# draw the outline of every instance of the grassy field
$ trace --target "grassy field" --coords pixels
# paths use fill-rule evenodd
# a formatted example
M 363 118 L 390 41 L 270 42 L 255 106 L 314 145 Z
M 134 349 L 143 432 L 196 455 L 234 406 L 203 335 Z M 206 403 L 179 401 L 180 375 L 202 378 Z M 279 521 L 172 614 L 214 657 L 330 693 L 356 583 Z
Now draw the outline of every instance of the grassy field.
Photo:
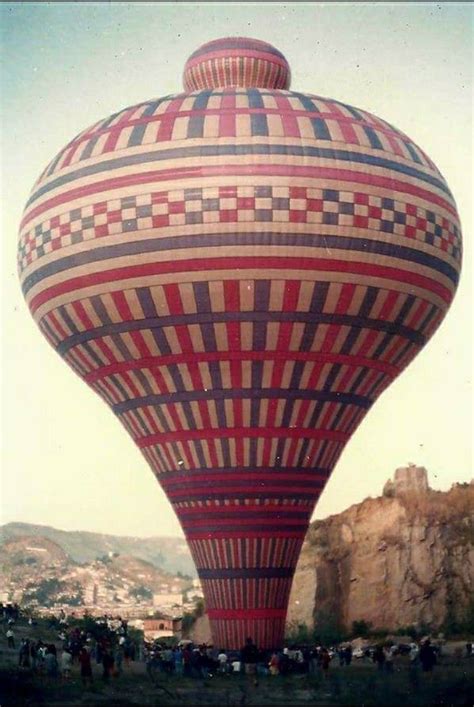
M 474 704 L 474 659 L 443 657 L 430 675 L 411 668 L 406 658 L 396 657 L 393 674 L 381 673 L 371 662 L 355 661 L 348 667 L 339 667 L 337 660 L 332 662 L 327 677 L 320 673 L 314 676 L 297 675 L 260 678 L 258 686 L 253 685 L 244 675 L 220 676 L 204 680 L 160 675 L 156 683 L 146 674 L 144 662 L 133 662 L 124 667 L 122 675 L 111 679 L 110 684 L 104 684 L 101 677 L 101 666 L 93 664 L 94 678 L 92 685 L 83 687 L 77 665 L 73 667 L 71 679 L 51 678 L 33 673 L 29 668 L 18 668 L 18 650 L 6 649 L 6 638 L 0 635 L 0 706 L 5 707 L 12 705 L 30 707 L 55 705 L 63 707 L 82 705 L 151 705 L 155 706 L 180 705 L 260 706 L 337 705 L 365 706 L 414 705 L 470 705 Z M 55 632 L 46 630 L 44 624 L 36 628 L 18 626 L 16 632 L 17 645 L 22 635 L 52 641 L 56 638 Z
M 327 677 L 321 675 L 313 676 L 263 677 L 256 687 L 243 676 L 215 677 L 207 680 L 171 677 L 152 682 L 146 674 L 143 663 L 134 663 L 125 668 L 121 676 L 112 679 L 108 685 L 103 683 L 99 666 L 94 666 L 95 671 L 93 684 L 86 687 L 82 685 L 77 666 L 69 680 L 48 678 L 34 674 L 28 669 L 19 669 L 16 665 L 16 653 L 7 656 L 5 650 L 0 657 L 0 704 L 4 707 L 8 705 L 60 705 L 66 707 L 70 705 L 217 705 L 226 706 L 247 705 L 472 705 L 474 694 L 474 661 L 463 659 L 457 664 L 438 664 L 431 676 L 418 671 L 413 672 L 405 662 L 397 663 L 393 674 L 379 673 L 373 664 L 355 664 L 348 667 L 331 666 Z

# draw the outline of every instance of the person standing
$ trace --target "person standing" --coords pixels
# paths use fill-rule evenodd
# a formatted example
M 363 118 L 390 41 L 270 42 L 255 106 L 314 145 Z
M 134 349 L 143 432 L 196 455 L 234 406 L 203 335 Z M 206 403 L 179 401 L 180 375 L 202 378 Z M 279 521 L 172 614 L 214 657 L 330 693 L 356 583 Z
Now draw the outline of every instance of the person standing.
M 89 652 L 85 646 L 83 646 L 80 651 L 78 656 L 80 667 L 80 672 L 82 681 L 85 686 L 88 682 L 92 685 L 93 680 L 91 660 L 91 657 Z M 71 660 L 72 662 L 72 655 Z
M 37 649 L 38 651 L 37 645 L 35 641 L 32 641 L 30 647 L 31 666 L 34 673 L 35 671 L 36 673 L 37 665 Z
M 270 675 L 274 676 L 279 675 L 279 660 L 278 655 L 275 651 L 270 658 L 269 667 Z
M 61 669 L 62 675 L 64 679 L 69 679 L 71 675 L 72 659 L 72 655 L 66 646 L 63 650 L 61 657 Z
M 108 682 L 114 666 L 114 659 L 112 655 L 109 651 L 108 647 L 105 647 L 102 657 L 103 674 L 102 675 L 104 682 Z
M 393 667 L 394 655 L 391 649 L 391 647 L 386 646 L 383 650 L 385 658 L 385 669 L 387 673 L 393 673 Z
M 344 657 L 345 665 L 348 666 L 351 664 L 352 660 L 352 653 L 353 655 L 352 646 L 348 644 L 344 650 Z
M 7 643 L 7 647 L 10 648 L 15 649 L 14 633 L 10 625 L 7 631 L 6 630 Z
M 436 655 L 434 650 L 429 639 L 426 639 L 422 645 L 419 654 L 419 659 L 422 666 L 422 670 L 425 672 L 432 672 L 433 668 L 436 663 Z
M 56 654 L 52 649 L 51 651 L 51 646 L 48 646 L 44 659 L 45 670 L 48 677 L 57 678 L 58 674 L 58 664 Z
M 323 673 L 326 679 L 328 677 L 330 661 L 331 661 L 331 657 L 327 648 L 323 647 L 321 651 L 321 667 L 323 671 Z
M 241 659 L 244 666 L 244 671 L 246 675 L 254 677 L 254 682 L 255 686 L 259 685 L 256 672 L 256 668 L 259 656 L 259 652 L 257 647 L 251 637 L 247 637 L 245 645 L 241 648 Z
M 378 645 L 375 650 L 373 656 L 373 661 L 377 664 L 377 668 L 381 671 L 384 669 L 385 661 L 386 656 L 382 646 Z

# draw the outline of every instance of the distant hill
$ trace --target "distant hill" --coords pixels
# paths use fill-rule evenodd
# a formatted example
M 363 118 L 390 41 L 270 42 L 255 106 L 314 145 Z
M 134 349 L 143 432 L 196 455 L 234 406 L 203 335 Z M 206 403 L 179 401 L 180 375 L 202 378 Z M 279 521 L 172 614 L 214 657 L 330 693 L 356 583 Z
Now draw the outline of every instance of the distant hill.
M 180 573 L 192 576 L 197 576 L 195 567 L 185 540 L 177 537 L 157 537 L 143 538 L 109 535 L 83 531 L 66 531 L 47 526 L 16 522 L 12 522 L 0 527 L 0 546 L 14 538 L 27 537 L 31 539 L 38 538 L 46 538 L 56 545 L 77 564 L 89 563 L 112 552 L 120 555 L 131 556 L 149 563 L 155 567 L 172 574 Z
M 169 593 L 180 594 L 191 586 L 191 580 L 167 572 L 140 558 L 122 554 L 105 555 L 88 563 L 76 563 L 58 544 L 43 536 L 30 535 L 11 537 L 2 543 L 0 557 L 0 590 L 25 605 L 47 608 L 60 605 L 69 607 L 92 606 L 136 607 L 145 611 L 149 609 L 154 593 Z

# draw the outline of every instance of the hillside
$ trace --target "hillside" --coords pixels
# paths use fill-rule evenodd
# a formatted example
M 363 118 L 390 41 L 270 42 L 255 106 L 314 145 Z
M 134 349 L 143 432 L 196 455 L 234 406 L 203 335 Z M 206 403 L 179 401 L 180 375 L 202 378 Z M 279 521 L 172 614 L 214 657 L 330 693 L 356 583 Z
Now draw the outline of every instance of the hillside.
M 182 538 L 174 537 L 159 537 L 141 538 L 109 535 L 83 531 L 66 531 L 47 526 L 14 522 L 0 527 L 0 545 L 13 538 L 27 536 L 33 538 L 39 537 L 48 539 L 63 549 L 66 554 L 76 563 L 89 563 L 110 553 L 135 557 L 173 574 L 180 573 L 196 577 L 196 570 L 186 543 Z
M 0 560 L 0 587 L 2 591 L 23 604 L 45 608 L 62 605 L 67 607 L 96 606 L 121 608 L 130 607 L 149 609 L 154 593 L 173 592 L 179 595 L 191 585 L 190 581 L 166 572 L 139 558 L 123 555 L 106 556 L 89 563 L 77 563 L 57 544 L 47 538 L 29 535 L 22 537 L 14 537 L 3 542 Z
M 350 627 L 353 621 L 363 620 L 372 624 L 374 628 L 394 628 L 423 623 L 439 628 L 445 623 L 462 622 L 472 602 L 474 581 L 474 488 L 472 484 L 455 485 L 447 492 L 433 491 L 428 487 L 427 478 L 420 484 L 427 471 L 408 467 L 385 486 L 383 497 L 367 499 L 339 514 L 312 523 L 301 552 L 290 597 L 289 621 L 311 625 L 314 619 L 324 620 L 328 617 L 343 626 Z

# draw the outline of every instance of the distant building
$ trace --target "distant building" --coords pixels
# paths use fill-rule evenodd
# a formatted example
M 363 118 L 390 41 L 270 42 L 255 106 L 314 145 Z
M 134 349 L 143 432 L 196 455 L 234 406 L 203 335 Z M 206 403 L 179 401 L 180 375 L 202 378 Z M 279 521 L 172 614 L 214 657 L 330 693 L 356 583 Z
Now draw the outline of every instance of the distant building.
M 89 584 L 85 587 L 84 592 L 84 604 L 88 606 L 90 605 L 95 606 L 98 601 L 98 589 L 97 584 Z
M 182 625 L 182 621 L 181 617 L 172 617 L 164 615 L 156 615 L 152 618 L 147 618 L 143 620 L 143 628 L 145 640 L 150 641 L 155 640 L 160 638 L 171 637 L 181 638 Z
M 385 485 L 383 491 L 383 496 L 395 496 L 406 493 L 425 493 L 429 490 L 428 475 L 426 468 L 417 466 L 414 464 L 410 463 L 405 467 L 400 467 L 396 469 L 393 480 L 388 480 Z

